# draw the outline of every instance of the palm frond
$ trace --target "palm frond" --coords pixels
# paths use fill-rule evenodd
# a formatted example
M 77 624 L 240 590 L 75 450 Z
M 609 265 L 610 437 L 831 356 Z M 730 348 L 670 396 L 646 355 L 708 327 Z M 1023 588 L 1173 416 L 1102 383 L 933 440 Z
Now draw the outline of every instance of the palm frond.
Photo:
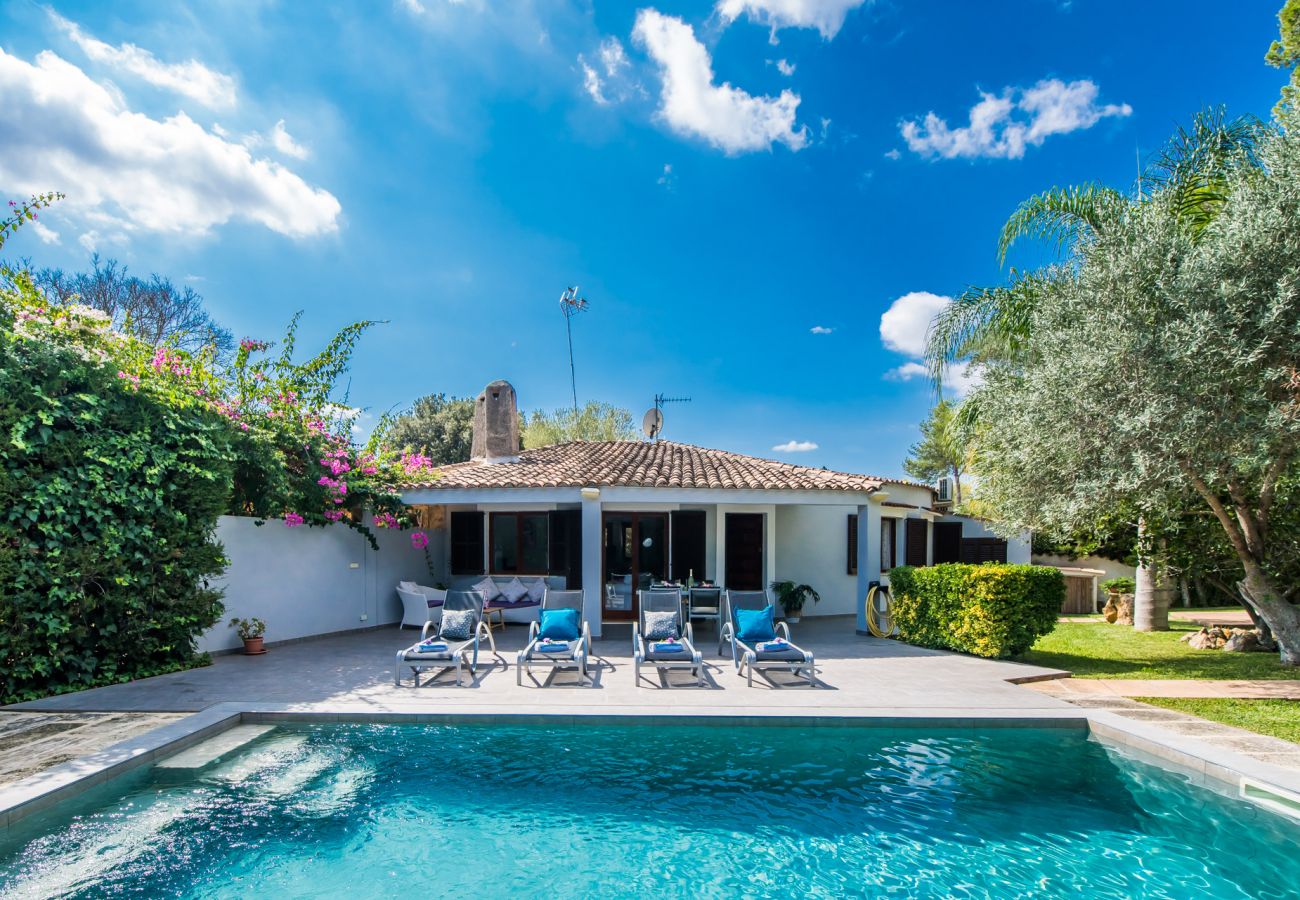
M 1061 276 L 1058 270 L 1050 269 L 1042 273 L 1025 274 L 1013 273 L 1013 281 L 1005 286 L 969 289 L 935 316 L 928 331 L 925 359 L 929 373 L 936 386 L 940 385 L 946 368 L 960 361 L 970 359 L 977 362 L 1014 361 L 1022 356 L 1030 338 L 1032 315 L 1043 290 L 1053 279 Z
M 1058 253 L 1092 234 L 1103 230 L 1107 221 L 1116 216 L 1127 202 L 1123 195 L 1114 189 L 1094 183 L 1086 183 L 1082 185 L 1051 189 L 1028 198 L 1010 216 L 1001 231 L 998 247 L 999 262 L 1004 263 L 1008 250 L 1018 240 L 1026 237 L 1053 242 Z

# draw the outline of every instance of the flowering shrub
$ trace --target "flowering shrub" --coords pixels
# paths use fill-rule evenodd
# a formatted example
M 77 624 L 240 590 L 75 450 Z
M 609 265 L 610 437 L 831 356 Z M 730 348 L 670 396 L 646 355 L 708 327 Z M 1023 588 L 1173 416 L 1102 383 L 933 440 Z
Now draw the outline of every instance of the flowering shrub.
M 108 316 L 86 306 L 49 304 L 23 271 L 2 270 L 0 286 L 0 703 L 176 668 L 193 660 L 195 638 L 219 620 L 220 594 L 208 584 L 226 566 L 214 529 L 220 513 L 281 520 L 285 527 L 342 525 L 357 530 L 377 546 L 370 526 L 401 528 L 410 518 L 389 486 L 431 467 L 426 457 L 396 455 L 377 445 L 358 448 L 350 438 L 353 412 L 331 400 L 357 339 L 373 323 L 361 322 L 345 328 L 316 357 L 294 362 L 296 316 L 279 346 L 246 337 L 226 366 L 210 352 L 155 346 L 112 330 Z M 30 220 L 31 204 L 0 224 L 0 243 L 22 221 Z

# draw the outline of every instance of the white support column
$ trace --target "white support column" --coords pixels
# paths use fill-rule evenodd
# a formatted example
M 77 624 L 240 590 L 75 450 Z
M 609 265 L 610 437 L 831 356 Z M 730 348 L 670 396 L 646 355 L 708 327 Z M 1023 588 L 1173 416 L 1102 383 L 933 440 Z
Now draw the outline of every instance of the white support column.
M 776 530 L 776 519 L 778 506 L 771 506 L 764 516 L 764 542 L 765 579 L 763 585 L 765 591 L 769 590 L 770 585 L 776 580 L 777 551 Z
M 866 617 L 865 599 L 872 581 L 880 581 L 881 509 L 876 503 L 858 506 L 857 583 L 856 609 L 857 617 L 856 629 L 859 634 L 869 634 Z
M 593 637 L 601 636 L 604 585 L 602 569 L 603 537 L 602 509 L 599 490 L 595 488 L 583 488 L 582 493 L 581 517 L 582 523 L 582 576 L 584 595 L 584 616 L 591 626 Z

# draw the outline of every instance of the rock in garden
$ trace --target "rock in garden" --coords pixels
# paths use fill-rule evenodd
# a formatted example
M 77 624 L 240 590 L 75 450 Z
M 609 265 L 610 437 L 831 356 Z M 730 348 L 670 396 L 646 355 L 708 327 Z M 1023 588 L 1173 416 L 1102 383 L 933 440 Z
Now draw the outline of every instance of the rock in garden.
M 1225 641 L 1222 649 L 1227 652 L 1248 652 L 1257 649 L 1259 643 L 1257 634 L 1253 631 L 1237 630 Z

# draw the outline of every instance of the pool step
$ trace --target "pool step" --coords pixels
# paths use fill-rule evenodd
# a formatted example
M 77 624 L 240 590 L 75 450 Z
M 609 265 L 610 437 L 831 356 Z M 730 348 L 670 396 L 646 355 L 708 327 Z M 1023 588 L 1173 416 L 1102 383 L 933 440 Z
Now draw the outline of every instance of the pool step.
M 233 727 L 216 736 L 166 758 L 155 765 L 155 770 L 163 770 L 177 774 L 189 774 L 205 767 L 225 756 L 245 746 L 273 729 L 272 725 L 241 724 Z

